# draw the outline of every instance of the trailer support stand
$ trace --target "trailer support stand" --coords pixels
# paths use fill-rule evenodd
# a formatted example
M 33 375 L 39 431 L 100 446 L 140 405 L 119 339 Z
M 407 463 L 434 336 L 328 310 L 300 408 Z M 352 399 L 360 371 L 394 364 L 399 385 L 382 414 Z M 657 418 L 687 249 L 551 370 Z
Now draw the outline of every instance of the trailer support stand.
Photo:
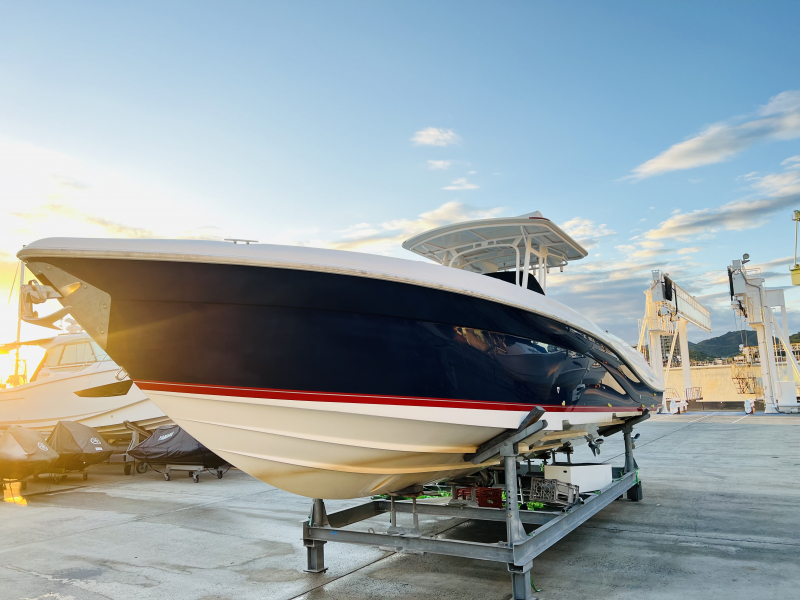
M 623 430 L 625 450 L 625 473 L 637 473 L 635 485 L 627 491 L 627 498 L 632 501 L 639 501 L 643 499 L 642 487 L 638 477 L 638 466 L 633 455 L 633 451 L 634 445 L 632 435 L 632 425 L 626 425 Z
M 307 568 L 305 571 L 311 573 L 323 573 L 328 569 L 324 565 L 324 546 L 326 542 L 321 540 L 312 540 L 304 539 L 304 544 L 307 549 Z M 314 499 L 308 521 L 308 525 L 314 527 L 328 527 L 330 526 L 327 516 L 323 499 Z
M 520 519 L 518 499 L 517 479 L 517 468 L 518 444 L 505 442 L 500 447 L 500 453 L 504 462 L 506 495 L 506 516 L 507 546 L 512 549 L 514 545 L 527 539 L 527 534 Z M 531 561 L 522 567 L 509 562 L 508 569 L 511 574 L 513 594 L 512 600 L 532 600 L 530 570 L 533 565 Z
M 530 572 L 533 564 L 531 560 L 528 564 L 523 567 L 518 567 L 512 564 L 507 565 L 512 575 L 512 600 L 536 600 L 532 595 L 532 588 Z
M 532 600 L 531 571 L 534 559 L 611 503 L 625 496 L 634 501 L 641 499 L 641 484 L 633 454 L 632 426 L 650 416 L 646 413 L 624 423 L 606 428 L 604 435 L 623 431 L 625 440 L 625 467 L 614 467 L 612 483 L 597 492 L 581 494 L 577 503 L 562 509 L 519 511 L 517 461 L 520 446 L 533 436 L 541 435 L 544 424 L 535 422 L 535 414 L 516 431 L 507 432 L 486 443 L 467 459 L 479 463 L 495 457 L 501 458 L 505 474 L 506 507 L 500 508 L 477 507 L 468 503 L 416 501 L 421 490 L 401 491 L 391 495 L 389 499 L 374 499 L 366 503 L 328 514 L 322 499 L 314 499 L 309 519 L 302 521 L 304 545 L 307 549 L 307 572 L 324 573 L 324 544 L 330 541 L 371 546 L 386 551 L 414 554 L 431 554 L 483 560 L 506 564 L 511 576 L 513 600 Z M 491 543 L 476 542 L 422 535 L 418 528 L 419 514 L 467 520 L 505 522 L 507 539 Z M 385 533 L 377 532 L 371 527 L 364 531 L 347 527 L 390 512 L 390 526 Z M 405 513 L 414 520 L 414 528 L 398 526 L 398 513 Z M 525 531 L 524 524 L 535 527 L 530 534 Z M 397 495 L 410 497 L 411 501 L 398 499 Z

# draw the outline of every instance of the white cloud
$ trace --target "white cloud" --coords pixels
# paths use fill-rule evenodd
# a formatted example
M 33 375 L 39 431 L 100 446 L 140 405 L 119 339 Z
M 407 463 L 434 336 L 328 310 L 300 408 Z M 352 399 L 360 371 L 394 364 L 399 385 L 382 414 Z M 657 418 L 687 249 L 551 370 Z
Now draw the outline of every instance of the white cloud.
M 761 194 L 761 198 L 735 200 L 718 207 L 697 210 L 687 213 L 674 212 L 672 216 L 657 227 L 643 234 L 646 239 L 691 239 L 700 236 L 708 237 L 721 230 L 743 230 L 757 228 L 766 223 L 775 212 L 797 205 L 800 200 L 800 170 L 792 169 L 794 162 L 784 163 L 788 168 L 785 172 L 758 176 L 751 173 L 745 176 L 753 189 Z
M 698 210 L 688 213 L 676 215 L 663 222 L 656 228 L 645 233 L 645 237 L 652 239 L 689 239 L 701 235 L 710 235 L 722 230 L 742 230 L 756 228 L 762 226 L 775 211 L 794 205 L 800 200 L 799 196 L 791 196 L 771 199 L 733 201 L 719 207 Z
M 446 170 L 451 166 L 452 162 L 449 160 L 427 160 L 428 169 L 433 170 Z
M 790 157 L 781 162 L 781 165 L 786 167 L 788 169 L 800 169 L 800 155 L 797 155 Z
M 766 195 L 774 198 L 800 194 L 800 169 L 790 164 L 783 173 L 775 173 L 762 176 L 753 176 L 746 178 L 751 182 L 751 186 L 758 191 Z
M 376 235 L 382 232 L 381 230 L 375 226 L 368 223 L 361 223 L 353 225 L 339 232 L 344 239 L 360 239 Z
M 0 138 L 0 264 L 0 297 L 8 299 L 16 261 L 15 254 L 23 245 L 42 238 L 59 236 L 88 237 L 185 237 L 205 239 L 218 239 L 230 236 L 226 217 L 212 216 L 204 209 L 202 198 L 192 197 L 102 165 L 94 164 L 64 153 L 22 142 Z M 0 309 L 0 337 L 15 329 L 15 325 L 8 327 L 4 317 L 15 318 L 14 311 Z
M 695 247 L 687 247 L 679 249 L 678 249 L 677 253 L 680 255 L 683 255 L 695 253 L 700 251 L 702 247 L 693 246 Z
M 617 234 L 605 224 L 597 224 L 592 220 L 580 217 L 576 217 L 559 225 L 563 230 L 587 249 L 591 248 L 599 243 L 601 238 L 611 236 Z
M 101 235 L 126 238 L 151 238 L 158 237 L 150 229 L 122 224 L 109 219 L 88 214 L 66 204 L 51 203 L 35 207 L 31 212 L 11 212 L 10 216 L 37 227 L 52 221 L 59 222 L 72 221 L 72 227 L 78 224 L 87 225 L 98 229 Z
M 105 167 L 88 163 L 69 155 L 23 142 L 0 139 L 0 198 L 7 200 L 0 210 L 0 251 L 13 255 L 25 244 L 43 237 L 65 235 L 80 237 L 190 237 L 219 239 L 225 237 L 222 231 L 217 237 L 206 226 L 215 220 L 204 212 L 196 200 Z M 194 209 L 187 212 L 186 207 L 191 201 Z
M 438 146 L 446 146 L 458 143 L 461 139 L 452 129 L 442 129 L 430 127 L 416 132 L 411 140 L 415 145 Z
M 635 243 L 633 251 L 627 252 L 628 259 L 629 258 L 640 260 L 642 259 L 663 258 L 675 251 L 673 248 L 665 248 L 663 243 L 646 240 L 642 240 Z
M 471 183 L 470 184 L 466 178 L 458 178 L 451 183 L 451 185 L 443 187 L 444 190 L 453 190 L 458 191 L 476 189 L 480 187 L 475 184 Z
M 800 137 L 800 90 L 784 91 L 774 97 L 753 115 L 743 122 L 721 122 L 710 125 L 698 134 L 682 142 L 675 144 L 657 156 L 636 167 L 626 179 L 638 180 L 672 171 L 690 169 L 706 165 L 722 162 L 760 141 L 794 139 Z
M 413 219 L 397 219 L 377 224 L 361 223 L 349 227 L 339 233 L 342 239 L 325 241 L 319 240 L 309 243 L 311 245 L 344 250 L 367 252 L 381 254 L 395 254 L 409 258 L 409 253 L 400 247 L 406 239 L 428 230 L 455 222 L 498 217 L 505 210 L 500 207 L 486 208 L 476 208 L 457 201 L 450 201 Z

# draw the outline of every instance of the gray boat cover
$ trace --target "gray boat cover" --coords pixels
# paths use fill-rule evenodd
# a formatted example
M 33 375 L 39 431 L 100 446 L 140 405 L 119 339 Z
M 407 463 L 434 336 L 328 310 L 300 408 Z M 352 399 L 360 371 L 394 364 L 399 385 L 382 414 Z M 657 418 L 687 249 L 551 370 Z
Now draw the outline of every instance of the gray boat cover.
M 52 466 L 56 468 L 63 468 L 67 470 L 80 470 L 90 465 L 99 463 L 108 459 L 112 453 L 112 447 L 107 443 L 96 429 L 80 423 L 68 421 L 59 421 L 47 440 L 50 446 L 58 453 L 59 457 Z
M 45 438 L 41 433 L 16 425 L 0 432 L 0 479 L 20 480 L 44 471 L 52 465 L 58 458 L 58 453 L 50 447 Z
M 217 468 L 228 463 L 215 454 L 195 439 L 178 425 L 173 424 L 158 427 L 151 436 L 129 451 L 128 454 L 138 460 L 154 464 L 184 464 L 201 465 L 205 468 Z

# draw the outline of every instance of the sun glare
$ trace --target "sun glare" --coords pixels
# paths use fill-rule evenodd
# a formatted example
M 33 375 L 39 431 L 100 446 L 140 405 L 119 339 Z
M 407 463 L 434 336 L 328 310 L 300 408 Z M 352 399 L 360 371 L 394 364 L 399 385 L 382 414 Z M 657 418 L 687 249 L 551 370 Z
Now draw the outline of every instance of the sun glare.
M 22 506 L 27 506 L 27 500 L 22 495 L 20 482 L 11 482 L 7 483 L 3 483 L 3 498 L 6 503 L 19 505 Z
M 12 281 L 17 290 L 19 283 L 13 279 L 13 269 L 2 269 L 0 276 L 0 344 L 6 344 L 16 341 L 18 313 L 18 294 L 16 290 L 11 292 Z M 45 350 L 37 345 L 20 347 L 18 374 L 27 374 L 27 380 L 31 377 L 45 354 Z M 0 385 L 5 385 L 10 375 L 14 374 L 17 354 L 16 350 L 0 351 Z M 24 341 L 52 337 L 62 332 L 24 323 L 21 326 L 20 339 Z M 60 306 L 53 300 L 37 307 L 40 314 L 48 314 Z M 31 279 L 28 273 L 27 281 Z
M 44 356 L 45 350 L 38 346 L 23 346 L 20 350 L 19 374 L 27 374 L 27 378 L 28 382 Z M 0 383 L 6 384 L 8 377 L 15 373 L 16 351 L 11 351 L 6 354 L 0 354 Z M 60 332 L 52 331 L 53 335 L 57 335 Z

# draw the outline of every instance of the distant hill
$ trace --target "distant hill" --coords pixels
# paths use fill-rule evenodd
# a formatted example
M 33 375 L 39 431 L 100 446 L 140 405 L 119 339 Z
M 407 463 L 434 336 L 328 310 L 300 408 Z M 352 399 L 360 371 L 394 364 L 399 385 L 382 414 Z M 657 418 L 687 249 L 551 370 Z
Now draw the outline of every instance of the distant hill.
M 715 358 L 701 351 L 696 350 L 690 348 L 689 352 L 691 361 L 704 362 L 713 360 Z
M 717 337 L 707 339 L 697 343 L 689 342 L 690 357 L 694 360 L 704 360 L 718 358 L 727 358 L 740 354 L 739 345 L 753 346 L 757 345 L 757 334 L 753 329 L 739 331 L 732 331 Z M 792 336 L 793 340 L 796 336 L 800 342 L 800 333 Z

